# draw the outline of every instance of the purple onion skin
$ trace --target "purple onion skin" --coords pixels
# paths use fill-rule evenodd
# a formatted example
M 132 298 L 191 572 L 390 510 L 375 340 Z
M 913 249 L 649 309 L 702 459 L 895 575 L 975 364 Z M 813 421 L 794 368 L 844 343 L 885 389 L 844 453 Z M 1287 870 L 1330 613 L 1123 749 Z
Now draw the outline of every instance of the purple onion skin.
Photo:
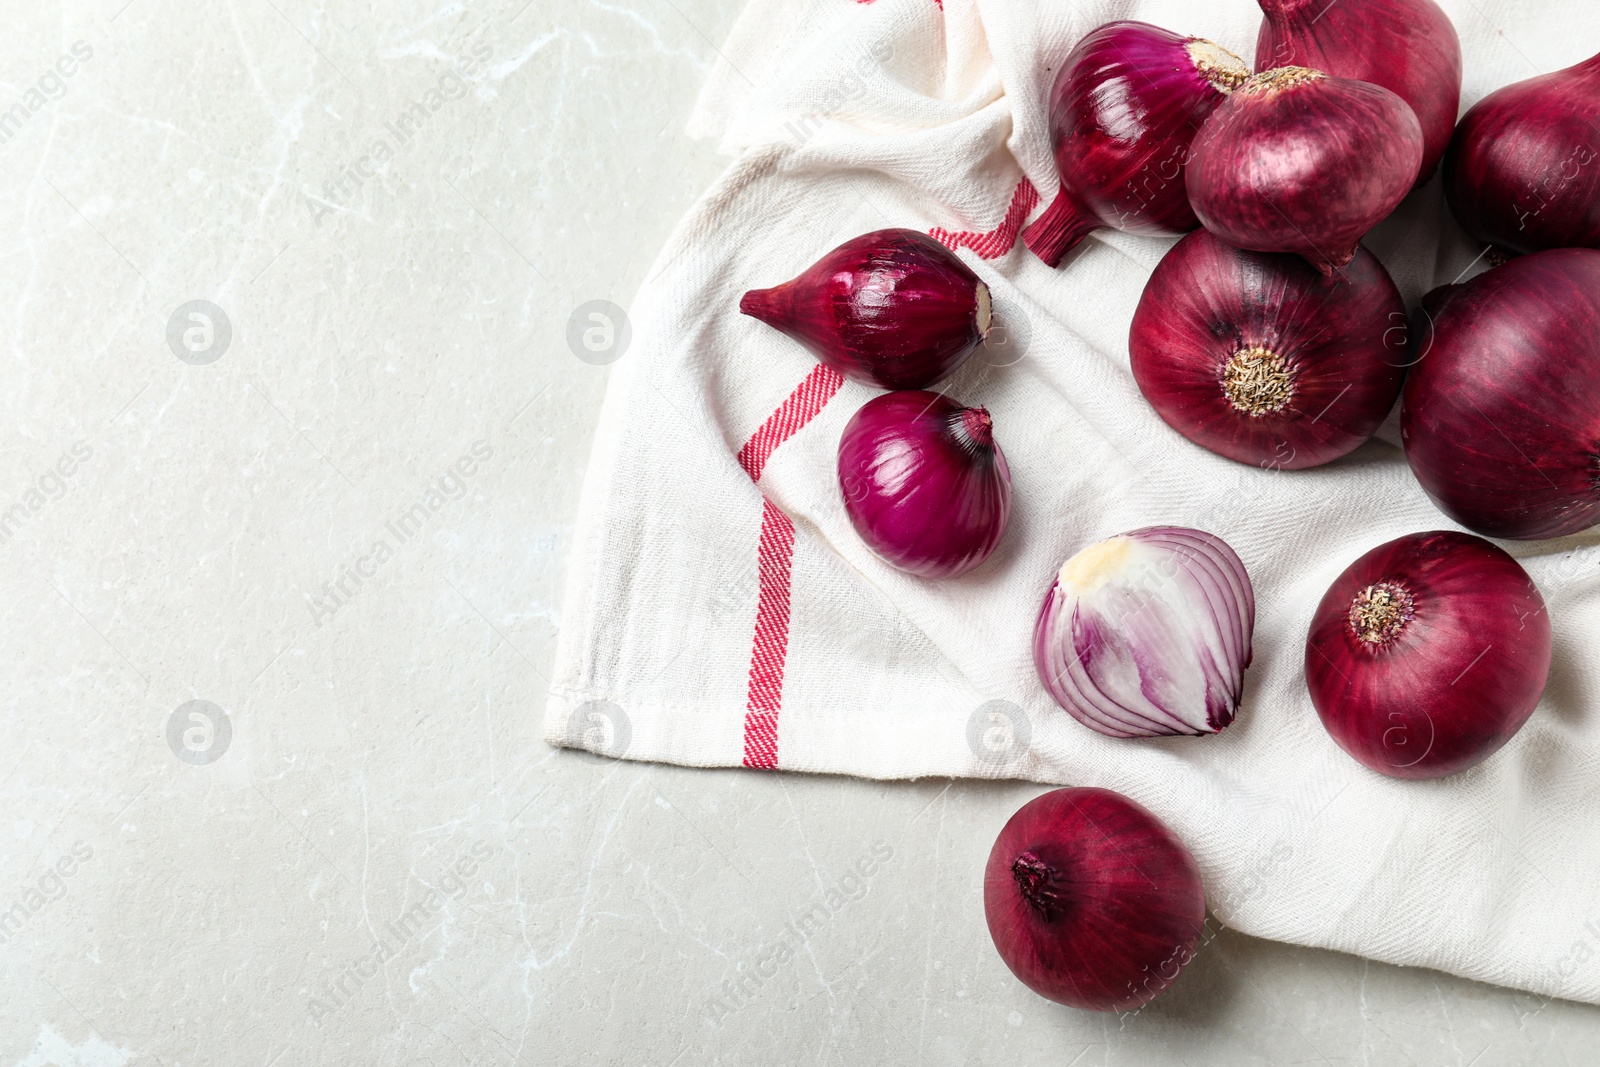
M 1316 609 L 1307 643 L 1305 669 L 1312 702 L 1327 731 L 1346 752 L 1371 769 L 1400 779 L 1441 778 L 1474 766 L 1502 747 L 1530 717 L 1545 687 L 1552 655 L 1551 625 L 1540 592 L 1522 567 L 1499 547 L 1470 534 L 1442 531 L 1407 535 L 1367 552 L 1336 579 Z M 1351 607 L 1365 589 L 1386 586 L 1402 588 L 1411 597 L 1410 616 L 1393 635 L 1373 642 L 1361 639 Z
M 1310 67 L 1338 77 L 1377 84 L 1401 97 L 1416 113 L 1424 138 L 1423 156 L 1414 185 L 1421 185 L 1431 176 L 1449 144 L 1459 109 L 1462 74 L 1460 40 L 1447 14 L 1430 0 L 1258 0 L 1265 16 L 1258 38 L 1255 61 L 1258 72 L 1287 65 Z
M 835 248 L 794 279 L 772 288 L 750 290 L 743 295 L 739 309 L 797 340 L 824 363 L 850 379 L 888 389 L 923 389 L 945 378 L 964 362 L 989 330 L 991 310 L 988 287 L 950 250 L 924 233 L 907 229 L 887 229 L 864 234 Z
M 1476 104 L 1460 122 L 1445 160 L 1445 192 L 1453 212 L 1470 235 L 1505 252 L 1521 254 L 1562 247 L 1600 247 L 1600 137 L 1594 122 L 1600 114 L 1600 55 L 1564 70 L 1504 87 Z
M 896 568 L 926 578 L 952 578 L 978 567 L 1000 543 L 1010 514 L 1010 470 L 992 434 L 991 418 L 983 408 L 963 408 L 937 393 L 923 391 L 900 391 L 881 395 L 867 402 L 845 427 L 838 456 L 839 481 L 847 513 L 858 534 L 877 555 Z
M 1395 209 L 1411 187 L 1422 159 L 1422 133 L 1415 114 L 1397 95 L 1376 85 L 1289 66 L 1253 76 L 1215 111 L 1193 148 L 1185 179 L 1191 203 L 1202 224 L 1226 242 L 1251 251 L 1296 253 L 1327 275 L 1351 262 L 1363 235 Z
M 1144 1005 L 1168 988 L 1193 957 L 1204 922 L 1204 891 L 1197 864 L 1183 843 L 1155 815 L 1125 796 L 1100 788 L 1064 788 L 1040 795 L 1016 812 L 1001 831 L 987 861 L 984 880 L 985 913 L 991 937 L 1004 963 L 1021 982 L 1046 999 L 1084 1010 L 1123 1011 Z
M 1023 232 L 1024 243 L 1052 267 L 1095 228 L 1109 227 L 1144 235 L 1176 235 L 1197 227 L 1181 176 L 1191 142 L 1210 113 L 1249 72 L 1241 60 L 1207 42 L 1183 37 L 1144 22 L 1122 21 L 1105 24 L 1085 36 L 1068 55 L 1056 77 L 1050 97 L 1051 140 L 1062 190 L 1047 212 Z M 1194 52 L 1208 57 L 1203 70 Z
M 1147 283 L 1131 325 L 1129 346 L 1133 374 L 1143 394 L 1163 420 L 1190 440 L 1227 458 L 1272 469 L 1302 469 L 1330 462 L 1354 450 L 1378 429 L 1401 392 L 1407 359 L 1405 304 L 1381 262 L 1363 248 L 1336 278 L 1322 275 L 1298 256 L 1240 251 L 1202 229 L 1182 239 L 1167 253 Z M 1286 388 L 1229 391 L 1229 374 L 1240 375 L 1244 359 L 1261 353 L 1291 379 Z
M 1401 431 L 1406 457 L 1423 488 L 1438 507 L 1458 523 L 1486 536 L 1516 539 L 1552 538 L 1580 532 L 1600 521 L 1600 250 L 1559 248 L 1516 259 L 1424 301 L 1431 310 L 1432 329 L 1409 376 L 1402 398 Z

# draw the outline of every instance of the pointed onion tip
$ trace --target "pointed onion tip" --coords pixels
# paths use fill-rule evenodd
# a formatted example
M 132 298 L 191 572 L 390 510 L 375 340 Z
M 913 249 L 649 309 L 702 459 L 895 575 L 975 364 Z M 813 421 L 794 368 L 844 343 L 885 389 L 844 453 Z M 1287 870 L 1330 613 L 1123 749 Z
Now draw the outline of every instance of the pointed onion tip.
M 1054 267 L 1091 232 L 1100 225 L 1099 221 L 1084 215 L 1063 188 L 1056 198 L 1046 210 L 1022 231 L 1023 243 L 1047 266 Z
M 1302 258 L 1306 259 L 1325 277 L 1331 277 L 1342 274 L 1345 267 L 1352 263 L 1359 249 L 1359 243 L 1347 251 L 1330 257 L 1320 250 L 1316 250 L 1310 254 L 1302 254 Z
M 969 439 L 977 445 L 987 447 L 993 445 L 993 420 L 985 408 L 981 407 L 964 408 L 961 412 L 962 428 Z
M 769 324 L 776 325 L 787 318 L 782 312 L 779 296 L 784 286 L 770 288 L 749 290 L 742 296 L 739 306 L 740 312 Z

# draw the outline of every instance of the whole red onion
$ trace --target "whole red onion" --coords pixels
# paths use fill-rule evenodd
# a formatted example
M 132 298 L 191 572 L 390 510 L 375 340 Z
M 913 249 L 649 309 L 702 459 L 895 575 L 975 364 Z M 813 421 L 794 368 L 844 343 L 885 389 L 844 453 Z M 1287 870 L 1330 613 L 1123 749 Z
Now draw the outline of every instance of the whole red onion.
M 1190 203 L 1203 225 L 1229 243 L 1248 250 L 1298 253 L 1325 274 L 1349 264 L 1363 235 L 1397 207 L 1413 183 L 1422 159 L 1422 131 L 1409 105 L 1385 88 L 1300 67 L 1282 67 L 1252 76 L 1217 108 L 1194 144 L 1185 176 Z
M 1081 723 L 1111 737 L 1141 737 L 1215 734 L 1233 721 L 1242 697 L 1244 672 L 1251 660 L 1255 604 L 1252 586 L 1242 561 L 1226 543 L 1210 533 L 1182 527 L 1150 527 L 1109 538 L 1085 547 L 1061 565 L 1034 625 L 1034 663 L 1042 683 L 1059 705 Z
M 750 290 L 741 297 L 740 310 L 795 338 L 823 362 L 850 379 L 890 389 L 922 389 L 943 379 L 965 360 L 990 330 L 991 306 L 989 288 L 950 250 L 924 233 L 907 229 L 885 229 L 862 235 L 835 248 L 794 279 L 772 288 Z
M 1290 64 L 1312 68 L 1334 76 L 1377 84 L 1401 97 L 1416 113 L 1423 135 L 1423 154 L 1415 185 L 1428 180 L 1449 144 L 1457 117 L 1462 79 L 1462 61 L 1459 38 L 1447 14 L 1431 0 L 1257 0 L 1265 15 L 1258 39 L 1255 61 L 1258 72 Z
M 1038 796 L 1015 813 L 1000 832 L 986 864 L 983 901 L 990 934 L 1001 957 L 1013 974 L 1033 991 L 1051 1000 L 1084 1010 L 1117 1011 L 1142 1006 L 1166 989 L 1193 957 L 1204 923 L 1204 892 L 1197 865 L 1183 843 L 1149 811 L 1125 796 L 1100 788 L 1064 788 Z
M 1431 341 L 1411 372 L 1403 394 L 1400 427 L 1407 460 L 1427 494 L 1450 518 L 1486 536 L 1523 539 L 1551 538 L 1579 532 L 1600 521 L 1600 250 L 1558 248 L 1515 259 L 1461 285 L 1431 294 L 1424 303 L 1432 318 Z
M 1473 106 L 1458 125 L 1445 162 L 1445 192 L 1453 211 L 1469 234 L 1508 253 L 1525 253 L 1554 248 L 1600 246 L 1600 166 L 1595 166 L 1600 150 L 1595 122 L 1600 113 L 1600 55 L 1569 68 L 1504 87 Z
M 1208 115 L 1250 73 L 1242 60 L 1211 42 L 1177 35 L 1144 22 L 1120 21 L 1103 25 L 1085 36 L 1069 54 L 1058 73 L 1050 97 L 1051 140 L 1062 188 L 1057 199 L 1022 235 L 1027 246 L 1052 267 L 1096 227 L 1111 227 L 1142 235 L 1180 234 L 1198 225 L 1181 178 L 1190 143 Z
M 1010 475 L 1006 461 L 993 437 L 991 417 L 983 408 L 963 408 L 941 395 L 925 391 L 901 391 L 881 395 L 865 403 L 844 429 L 838 456 L 838 475 L 846 509 L 856 531 L 873 551 L 894 567 L 928 578 L 950 578 L 971 570 L 984 561 L 1002 539 L 1010 511 Z
M 1167 253 L 1147 283 L 1132 321 L 1129 346 L 1133 374 L 1142 392 L 1164 421 L 1194 442 L 1231 459 L 1276 469 L 1300 469 L 1328 462 L 1355 449 L 1378 429 L 1400 392 L 1406 371 L 1406 316 L 1401 295 L 1380 262 L 1363 248 L 1337 277 L 1324 276 L 1298 256 L 1240 251 L 1202 229 L 1182 239 Z
M 1442 777 L 1473 766 L 1500 748 L 1528 720 L 1544 689 L 1551 660 L 1551 626 L 1541 594 L 1522 567 L 1500 548 L 1471 534 L 1441 531 L 1406 535 L 1365 553 L 1337 578 L 1316 608 L 1307 643 L 1304 667 L 1312 701 L 1327 731 L 1344 750 L 1369 768 L 1395 777 L 1415 779 Z

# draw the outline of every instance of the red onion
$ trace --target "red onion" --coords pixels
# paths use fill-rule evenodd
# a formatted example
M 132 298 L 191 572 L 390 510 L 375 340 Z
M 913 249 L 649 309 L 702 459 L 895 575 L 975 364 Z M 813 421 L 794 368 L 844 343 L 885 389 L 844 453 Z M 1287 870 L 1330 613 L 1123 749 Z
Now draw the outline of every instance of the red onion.
M 1363 248 L 1338 277 L 1325 277 L 1297 256 L 1239 251 L 1203 229 L 1184 238 L 1168 252 L 1148 281 L 1132 322 L 1129 345 L 1133 375 L 1146 398 L 1168 424 L 1196 443 L 1231 459 L 1275 469 L 1300 469 L 1326 463 L 1355 449 L 1376 431 L 1399 395 L 1405 372 L 1405 308 L 1399 292 L 1378 260 Z
M 1495 92 L 1470 109 L 1457 128 L 1445 162 L 1445 191 L 1452 209 L 1469 234 L 1508 253 L 1527 253 L 1556 247 L 1600 247 L 1600 167 L 1596 167 L 1596 117 L 1600 115 L 1600 55 L 1561 71 L 1513 84 Z
M 1528 719 L 1543 692 L 1551 660 L 1551 627 L 1540 592 L 1520 565 L 1496 545 L 1467 533 L 1441 531 L 1407 535 L 1370 550 L 1343 572 L 1324 595 L 1312 620 L 1304 666 L 1312 701 L 1328 733 L 1347 752 L 1369 768 L 1395 777 L 1415 779 L 1442 777 L 1473 766 L 1500 748 Z
M 1414 111 L 1424 136 L 1423 156 L 1414 184 L 1421 184 L 1430 177 L 1447 147 L 1457 118 L 1462 78 L 1462 61 L 1459 38 L 1447 14 L 1431 0 L 1257 0 L 1265 15 L 1258 39 L 1255 63 L 1258 71 L 1291 64 L 1316 69 L 1333 76 L 1376 84 L 1400 96 Z
M 885 393 L 867 402 L 846 425 L 839 448 L 838 473 L 846 510 L 856 531 L 873 551 L 894 567 L 928 578 L 949 578 L 968 572 L 983 562 L 1002 539 L 1010 510 L 1010 473 L 993 433 L 990 415 L 982 408 L 963 408 L 938 394 L 921 390 Z
M 1033 655 L 1038 676 L 1057 703 L 1086 726 L 1115 738 L 1215 733 L 1233 721 L 1242 696 L 1243 674 L 1250 661 L 1255 607 L 1252 587 L 1242 562 L 1227 544 L 1209 533 L 1178 527 L 1151 527 L 1097 542 L 1078 552 L 1061 567 L 1036 620 Z
M 1125 796 L 1100 788 L 1064 788 L 1038 796 L 1012 815 L 994 844 L 985 869 L 984 902 L 988 927 L 998 952 L 1012 973 L 1033 991 L 1054 1001 L 1085 1010 L 1118 1011 L 1142 1006 L 1167 988 L 1192 958 L 1204 923 L 1205 899 L 1198 867 L 1183 843 L 1149 811 Z
M 1226 241 L 1245 250 L 1298 253 L 1326 274 L 1350 263 L 1364 234 L 1395 209 L 1410 189 L 1421 162 L 1424 141 L 1416 116 L 1404 101 L 1385 88 L 1300 67 L 1282 67 L 1252 76 L 1217 108 L 1194 144 L 1185 178 L 1191 205 L 1203 225 Z
M 1408 461 L 1427 494 L 1450 518 L 1486 536 L 1525 539 L 1548 538 L 1576 533 L 1600 521 L 1600 250 L 1556 249 L 1513 260 L 1466 283 L 1431 294 L 1424 302 L 1432 317 L 1432 342 L 1410 373 L 1402 399 L 1401 434 Z
M 890 389 L 922 389 L 943 379 L 962 364 L 988 332 L 991 324 L 990 289 L 954 253 L 924 233 L 906 229 L 886 229 L 865 234 L 838 246 L 793 280 L 769 289 L 750 290 L 742 297 L 739 309 L 797 340 L 823 362 L 850 379 Z
M 1050 99 L 1051 138 L 1062 190 L 1050 208 L 1023 232 L 1024 243 L 1052 267 L 1096 227 L 1111 227 L 1138 234 L 1159 235 L 1183 233 L 1198 225 L 1181 179 L 1190 143 L 1208 115 L 1250 73 L 1242 60 L 1211 42 L 1177 35 L 1144 22 L 1122 21 L 1105 24 L 1083 38 L 1066 59 L 1055 80 Z

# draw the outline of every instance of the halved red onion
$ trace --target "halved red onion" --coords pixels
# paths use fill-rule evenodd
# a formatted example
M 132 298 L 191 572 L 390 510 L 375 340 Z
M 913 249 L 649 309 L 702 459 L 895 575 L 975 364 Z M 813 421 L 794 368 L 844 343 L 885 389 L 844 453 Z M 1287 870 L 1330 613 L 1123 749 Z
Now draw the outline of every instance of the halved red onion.
M 1104 788 L 1070 788 L 1051 791 L 1033 799 L 1011 817 L 994 843 L 984 871 L 984 902 L 987 925 L 1002 960 L 1018 979 L 1042 997 L 1083 1010 L 1120 1011 L 1142 1006 L 1167 989 L 1193 957 L 1204 924 L 1205 898 L 1198 867 L 1185 845 L 1158 818 L 1133 800 Z
M 772 288 L 750 290 L 743 295 L 739 309 L 797 340 L 823 362 L 850 379 L 890 389 L 923 389 L 945 378 L 963 363 L 990 330 L 992 312 L 989 288 L 953 252 L 924 233 L 908 229 L 885 229 L 862 235 L 835 248 L 794 279 Z
M 1425 300 L 1432 322 L 1431 336 L 1404 389 L 1400 425 L 1407 460 L 1427 494 L 1450 518 L 1486 536 L 1523 539 L 1551 538 L 1579 532 L 1600 521 L 1600 250 L 1556 249 L 1518 258 Z
M 1477 764 L 1504 745 L 1531 715 L 1546 685 L 1553 640 L 1543 598 L 1525 570 L 1503 550 L 1481 538 L 1451 530 L 1407 535 L 1377 547 L 1359 558 L 1336 579 L 1316 608 L 1307 642 L 1305 671 L 1312 702 L 1328 733 L 1346 752 L 1371 769 L 1397 778 L 1441 778 Z
M 991 417 L 984 408 L 963 408 L 941 395 L 923 390 L 885 393 L 867 402 L 846 425 L 838 453 L 838 476 L 846 510 L 856 531 L 873 551 L 894 567 L 928 578 L 953 578 L 980 565 L 1000 542 L 1010 515 L 1010 472 L 993 434 Z
M 1401 391 L 1406 359 L 1406 315 L 1401 295 L 1380 262 L 1363 248 L 1336 278 L 1322 275 L 1298 256 L 1240 251 L 1202 229 L 1183 238 L 1167 253 L 1147 283 L 1132 322 L 1129 345 L 1132 371 L 1142 392 L 1165 422 L 1194 442 L 1231 459 L 1277 469 L 1300 469 L 1328 462 L 1355 449 L 1378 429 Z
M 1559 247 L 1600 247 L 1600 138 L 1595 125 L 1600 112 L 1600 59 L 1598 55 L 1572 67 L 1507 86 L 1489 95 L 1467 112 L 1456 129 L 1445 163 L 1445 191 L 1453 212 L 1469 234 L 1508 253 L 1526 253 Z
M 1198 530 L 1171 526 L 1140 529 L 1089 545 L 1062 565 L 1038 615 L 1034 637 L 1034 661 L 1039 678 L 1058 704 L 1086 726 L 1115 738 L 1216 733 L 1233 721 L 1242 697 L 1244 671 L 1250 662 L 1255 606 L 1249 575 L 1236 553 L 1218 537 Z
M 1326 274 L 1350 263 L 1363 236 L 1398 206 L 1414 182 L 1423 156 L 1422 130 L 1412 109 L 1396 94 L 1371 83 L 1335 77 L 1303 67 L 1281 67 L 1252 76 L 1217 108 L 1195 141 L 1185 176 L 1190 202 L 1202 225 L 1229 243 L 1252 251 L 1296 253 Z
M 1211 111 L 1250 74 L 1242 59 L 1206 40 L 1180 36 L 1144 22 L 1122 21 L 1105 24 L 1086 35 L 1068 55 L 1055 79 L 1050 98 L 1051 142 L 1061 182 L 1061 192 L 1046 212 L 1023 232 L 1024 243 L 1051 267 L 1095 228 L 1110 227 L 1138 234 L 1159 235 L 1183 233 L 1198 225 L 1182 181 L 1189 145 Z
M 1457 117 L 1462 79 L 1462 61 L 1459 38 L 1447 14 L 1431 0 L 1258 0 L 1265 16 L 1258 38 L 1255 60 L 1257 72 L 1288 65 L 1313 68 L 1335 76 L 1379 85 L 1401 97 L 1416 113 L 1423 135 L 1423 154 L 1415 185 L 1428 180 L 1448 146 Z

